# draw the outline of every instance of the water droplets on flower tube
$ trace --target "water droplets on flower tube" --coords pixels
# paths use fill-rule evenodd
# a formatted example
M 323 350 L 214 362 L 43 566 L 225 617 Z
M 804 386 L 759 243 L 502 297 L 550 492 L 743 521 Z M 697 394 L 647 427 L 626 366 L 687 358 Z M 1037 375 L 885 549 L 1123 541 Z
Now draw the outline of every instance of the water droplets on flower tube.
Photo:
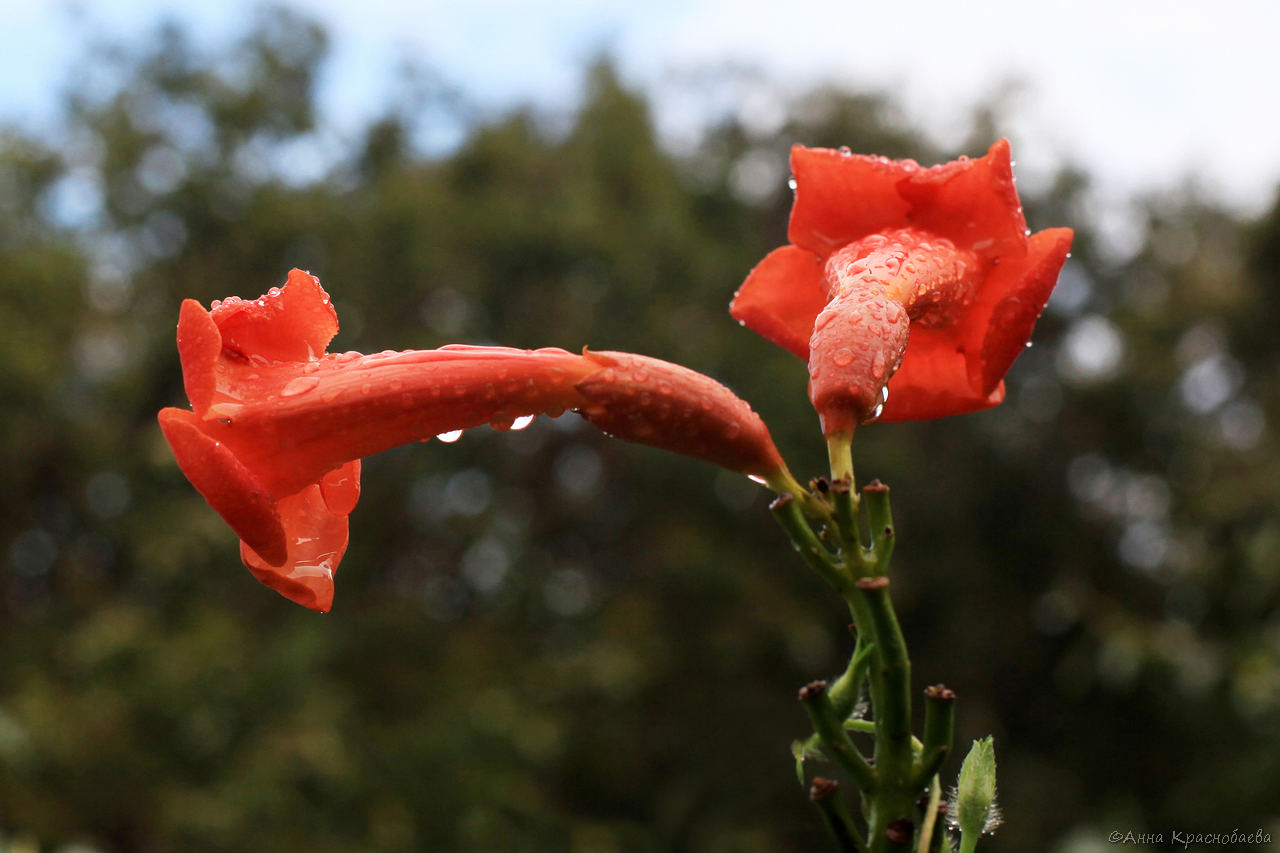
M 319 385 L 319 378 L 315 376 L 308 376 L 304 375 L 295 378 L 289 382 L 281 389 L 280 394 L 283 397 L 293 397 L 302 395 L 312 390 Z
M 440 441 L 446 443 L 453 443 L 458 441 L 461 437 L 463 433 L 463 430 L 452 430 L 437 435 L 436 438 Z

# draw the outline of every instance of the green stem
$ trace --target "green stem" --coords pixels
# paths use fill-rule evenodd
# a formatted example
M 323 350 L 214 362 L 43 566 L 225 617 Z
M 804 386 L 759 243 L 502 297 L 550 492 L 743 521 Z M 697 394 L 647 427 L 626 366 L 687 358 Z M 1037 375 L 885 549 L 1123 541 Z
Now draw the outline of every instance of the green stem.
M 838 432 L 827 437 L 828 453 L 832 480 L 847 479 L 850 483 L 854 482 L 851 448 L 853 433 L 851 429 L 849 432 Z
M 876 479 L 863 488 L 862 497 L 867 505 L 871 542 L 868 552 L 863 554 L 865 574 L 883 574 L 887 573 L 894 546 L 895 534 L 889 499 L 890 488 Z
M 911 732 L 910 665 L 904 640 L 889 597 L 887 577 L 881 575 L 857 580 L 854 600 L 859 600 L 876 647 L 876 659 L 872 667 L 873 697 L 877 727 L 875 753 L 876 774 L 880 784 L 871 801 L 869 844 L 872 852 L 906 851 L 910 842 L 910 832 L 903 842 L 904 827 L 910 825 L 915 796 Z
M 916 853 L 932 853 L 936 850 L 940 850 L 943 833 L 935 830 L 943 829 L 937 820 L 941 803 L 941 786 L 936 774 L 932 779 L 930 786 L 930 796 L 925 810 Z
M 939 684 L 925 688 L 925 716 L 923 750 L 915 774 L 915 779 L 918 786 L 922 785 L 935 776 L 951 748 L 954 728 L 954 709 L 955 693 L 943 685 Z
M 847 554 L 856 553 L 859 545 L 859 537 L 857 520 L 860 498 L 854 490 L 851 479 L 844 478 L 831 481 L 829 489 L 835 509 L 835 521 L 840 537 L 842 550 Z
M 848 810 L 843 798 L 839 796 L 839 784 L 834 780 L 816 777 L 810 790 L 810 799 L 818 809 L 825 823 L 836 842 L 840 853 L 868 853 L 866 841 L 858 831 Z
M 827 682 L 815 681 L 800 690 L 799 697 L 810 717 L 816 731 L 827 751 L 858 785 L 865 797 L 877 789 L 877 772 L 871 768 L 847 734 L 827 692 Z
M 859 636 L 846 670 L 830 687 L 829 694 L 837 715 L 842 720 L 847 720 L 856 705 L 871 662 L 874 645 L 866 642 Z
M 807 521 L 796 498 L 789 493 L 781 495 L 770 504 L 770 511 L 788 535 L 794 547 L 807 564 L 839 591 L 847 596 L 852 588 L 851 579 L 848 572 L 823 545 Z

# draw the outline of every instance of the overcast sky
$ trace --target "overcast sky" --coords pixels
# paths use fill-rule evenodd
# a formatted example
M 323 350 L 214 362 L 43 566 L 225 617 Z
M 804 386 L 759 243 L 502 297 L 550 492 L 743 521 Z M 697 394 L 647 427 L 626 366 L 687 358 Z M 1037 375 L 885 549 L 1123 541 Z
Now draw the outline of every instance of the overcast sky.
M 967 109 L 1009 79 L 1026 81 L 1006 126 L 1025 180 L 1070 157 L 1092 171 L 1112 197 L 1177 186 L 1193 174 L 1209 194 L 1251 213 L 1269 206 L 1280 181 L 1280 2 L 1237 0 L 1190 4 L 1117 0 L 1076 0 L 1071 4 L 992 1 L 969 4 L 924 0 L 791 2 L 671 0 L 630 3 L 599 0 L 450 0 L 294 0 L 292 4 L 329 24 L 335 45 L 321 94 L 338 120 L 352 126 L 382 105 L 397 62 L 408 55 L 436 68 L 492 108 L 530 99 L 553 109 L 577 102 L 583 62 L 606 48 L 616 55 L 628 82 L 660 92 L 667 74 L 731 60 L 761 68 L 782 89 L 799 91 L 820 81 L 895 92 L 916 121 L 944 144 L 954 140 Z M 59 87 L 68 80 L 86 20 L 95 31 L 124 36 L 144 34 L 164 12 L 191 23 L 200 37 L 218 41 L 242 31 L 255 4 L 244 0 L 79 0 L 0 0 L 0 119 L 35 126 L 49 118 Z M 677 134 L 690 118 L 675 105 L 657 109 L 664 131 Z M 68 8 L 79 11 L 78 29 Z

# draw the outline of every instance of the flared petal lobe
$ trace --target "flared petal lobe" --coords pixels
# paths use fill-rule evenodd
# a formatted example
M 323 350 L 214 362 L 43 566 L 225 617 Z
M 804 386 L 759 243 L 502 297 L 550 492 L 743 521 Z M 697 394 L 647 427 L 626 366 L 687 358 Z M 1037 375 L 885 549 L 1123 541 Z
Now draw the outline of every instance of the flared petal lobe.
M 824 257 L 847 243 L 876 232 L 909 225 L 910 203 L 898 191 L 899 184 L 920 170 L 913 160 L 896 161 L 881 157 L 852 154 L 842 150 L 808 148 L 797 145 L 791 149 L 791 169 L 796 183 L 795 198 L 788 227 L 788 239 L 794 245 Z
M 325 499 L 320 483 L 278 500 L 278 507 L 289 546 L 288 560 L 278 566 L 263 558 L 245 541 L 241 541 L 241 558 L 245 565 L 258 580 L 294 602 L 322 613 L 331 610 L 334 593 L 334 573 L 346 550 L 348 542 L 348 510 L 344 512 L 335 511 Z
M 1004 260 L 993 272 L 980 302 L 974 305 L 975 312 L 991 305 L 991 313 L 984 318 L 974 318 L 973 328 L 983 330 L 980 358 L 970 362 L 980 364 L 979 380 L 983 389 L 990 389 L 1005 375 L 1030 338 L 1035 324 L 1048 302 L 1070 250 L 1073 238 L 1072 229 L 1057 228 L 1035 233 L 1030 239 L 1027 254 L 1021 258 Z
M 182 472 L 213 509 L 219 513 L 242 541 L 249 543 L 265 559 L 276 564 L 283 563 L 287 557 L 287 547 L 282 523 L 275 498 L 252 471 L 242 464 L 229 449 L 202 431 L 200 421 L 193 412 L 166 407 L 159 414 L 160 425 Z
M 816 318 L 827 302 L 823 277 L 823 263 L 818 255 L 795 246 L 784 246 L 772 252 L 753 269 L 735 295 L 730 308 L 733 317 L 768 340 L 789 350 L 804 359 L 808 359 L 810 339 Z
M 215 304 L 211 314 L 220 331 L 223 349 L 252 359 L 279 362 L 304 362 L 320 357 L 339 330 L 336 312 L 317 278 L 302 270 L 294 269 L 289 274 L 286 286 L 273 289 L 263 296 L 251 301 L 232 297 Z
M 1002 138 L 992 145 L 987 155 L 976 159 L 965 158 L 918 171 L 898 187 L 899 193 L 912 205 L 909 217 L 912 227 L 946 238 L 985 257 L 1021 256 L 1026 250 L 1026 225 L 1013 177 L 1010 144 Z

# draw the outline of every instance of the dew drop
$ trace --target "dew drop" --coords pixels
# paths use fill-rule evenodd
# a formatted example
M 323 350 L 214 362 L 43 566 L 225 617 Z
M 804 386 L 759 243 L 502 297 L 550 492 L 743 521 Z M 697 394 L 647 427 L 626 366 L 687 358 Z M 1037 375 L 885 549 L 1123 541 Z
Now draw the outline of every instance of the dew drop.
M 839 153 L 843 156 L 847 157 L 852 155 L 852 149 L 848 146 L 841 146 L 839 149 Z
M 314 376 L 299 376 L 290 381 L 280 390 L 280 397 L 289 397 L 301 395 L 314 389 L 319 383 L 319 379 Z
M 766 485 L 766 480 L 762 477 L 758 475 L 752 474 L 746 477 L 751 481 L 760 485 Z
M 304 373 L 310 374 L 317 372 L 320 368 L 320 363 L 317 361 L 309 361 L 304 366 Z
M 369 395 L 372 391 L 372 385 L 369 383 L 364 383 L 361 388 L 361 395 Z
M 442 442 L 447 443 L 452 443 L 458 441 L 463 434 L 463 430 L 454 430 L 439 434 L 435 437 Z
M 335 389 L 325 392 L 322 396 L 322 400 L 326 403 L 331 403 L 341 394 L 341 390 Z
M 742 429 L 740 424 L 735 421 L 728 424 L 725 429 L 725 437 L 730 440 L 735 439 L 740 434 Z
M 518 431 L 526 428 L 534 421 L 535 417 L 534 415 L 525 415 L 516 418 L 512 423 L 510 429 L 513 431 Z
M 842 368 L 850 365 L 854 358 L 852 351 L 847 348 L 839 348 L 832 356 L 832 360 L 835 365 Z
M 798 186 L 797 182 L 795 178 L 790 178 L 787 183 L 789 188 L 794 191 Z
M 1024 346 L 1029 349 L 1033 345 L 1031 341 L 1027 341 Z

